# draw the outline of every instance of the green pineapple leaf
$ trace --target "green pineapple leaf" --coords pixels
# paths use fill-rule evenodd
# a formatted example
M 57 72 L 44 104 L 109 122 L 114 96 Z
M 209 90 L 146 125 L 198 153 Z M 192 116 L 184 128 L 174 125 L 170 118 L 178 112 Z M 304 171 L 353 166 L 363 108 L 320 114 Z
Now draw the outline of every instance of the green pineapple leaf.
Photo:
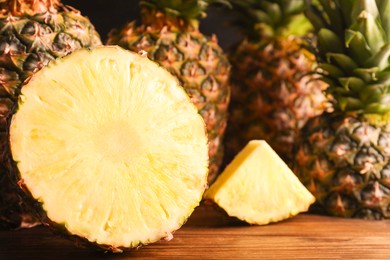
M 342 69 L 347 73 L 350 71 L 352 71 L 358 68 L 358 65 L 348 56 L 342 53 L 327 53 L 327 59 L 331 64 L 335 64 Z
M 245 34 L 254 39 L 261 37 L 270 37 L 282 35 L 304 35 L 311 29 L 311 25 L 308 20 L 303 14 L 305 7 L 305 0 L 238 0 L 229 0 L 236 17 L 235 22 L 239 27 L 245 30 Z
M 224 4 L 222 5 L 231 6 L 227 0 L 140 0 L 139 5 L 143 7 L 154 8 L 159 10 L 165 13 L 170 16 L 181 18 L 185 20 L 189 20 L 203 18 L 206 16 L 206 10 L 210 4 Z
M 387 37 L 387 41 L 389 41 L 390 29 L 390 15 L 389 17 L 390 11 L 390 1 L 376 0 L 378 7 L 379 11 L 379 15 L 380 23 L 384 32 Z
M 335 108 L 346 112 L 371 113 L 390 113 L 389 97 L 390 79 L 389 81 L 390 61 L 390 0 L 308 0 L 308 7 L 305 13 L 312 24 L 318 37 L 317 52 L 318 66 L 324 81 L 331 84 L 327 92 L 333 94 Z
M 344 51 L 344 47 L 338 36 L 332 31 L 328 29 L 324 28 L 322 28 L 318 33 L 318 47 L 321 53 L 330 53 L 328 52 L 337 53 L 343 53 Z
M 365 81 L 357 77 L 340 77 L 339 80 L 341 84 L 346 90 L 356 92 L 360 92 L 365 86 Z
M 358 64 L 360 66 L 365 66 L 366 61 L 371 58 L 373 54 L 363 34 L 360 32 L 348 29 L 345 33 L 345 45 L 348 49 L 349 55 L 351 55 Z
M 318 65 L 318 68 L 323 71 L 326 75 L 330 75 L 334 78 L 337 78 L 345 76 L 345 72 L 336 66 L 328 63 L 322 63 Z
M 390 51 L 390 43 L 388 43 L 382 47 L 378 52 L 369 59 L 367 61 L 367 66 L 370 67 L 374 67 L 378 68 L 379 71 L 387 69 L 389 65 Z
M 377 23 L 376 19 L 373 15 L 366 11 L 362 11 L 359 16 L 355 24 L 351 25 L 351 30 L 355 30 L 361 33 L 366 41 L 372 53 L 377 53 L 386 42 L 386 37 L 379 23 Z

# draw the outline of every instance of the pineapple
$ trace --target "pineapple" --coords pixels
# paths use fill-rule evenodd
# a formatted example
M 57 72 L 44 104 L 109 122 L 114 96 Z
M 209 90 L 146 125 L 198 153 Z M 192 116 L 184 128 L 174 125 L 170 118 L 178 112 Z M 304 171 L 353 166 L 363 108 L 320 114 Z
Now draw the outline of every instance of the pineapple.
M 189 97 L 171 74 L 154 62 L 145 57 L 115 46 L 76 50 L 71 55 L 58 59 L 34 74 L 29 82 L 22 88 L 17 108 L 10 122 L 10 149 L 12 157 L 11 171 L 44 223 L 57 229 L 65 230 L 67 234 L 110 251 L 119 252 L 123 249 L 132 248 L 164 238 L 172 239 L 172 233 L 182 225 L 200 202 L 207 183 L 208 161 L 208 148 L 205 124 Z
M 126 25 L 120 30 L 113 30 L 109 35 L 107 44 L 116 44 L 124 48 L 136 51 L 142 50 L 147 52 L 149 58 L 159 63 L 178 78 L 179 82 L 186 91 L 202 116 L 207 126 L 209 141 L 210 170 L 208 179 L 210 183 L 215 179 L 222 161 L 223 153 L 222 141 L 227 123 L 227 109 L 230 97 L 230 91 L 228 83 L 230 65 L 221 48 L 218 44 L 215 36 L 210 38 L 202 34 L 199 30 L 199 24 L 198 17 L 205 15 L 205 10 L 211 0 L 200 0 L 178 1 L 167 0 L 163 1 L 151 0 L 147 1 L 140 1 L 142 20 L 142 25 L 138 26 L 133 22 Z
M 88 19 L 80 15 L 79 11 L 67 6 L 63 6 L 58 0 L 1 0 L 0 5 L 0 118 L 0 142 L 1 146 L 0 169 L 0 228 L 9 228 L 28 227 L 37 224 L 25 208 L 19 197 L 13 191 L 13 186 L 8 177 L 4 166 L 7 153 L 8 142 L 7 131 L 7 120 L 16 102 L 23 82 L 35 72 L 52 60 L 65 55 L 76 49 L 101 45 L 99 36 Z
M 231 82 L 232 86 L 231 102 L 229 109 L 230 116 L 225 138 L 226 156 L 225 162 L 229 162 L 251 139 L 265 139 L 289 165 L 293 159 L 292 152 L 293 145 L 296 141 L 296 137 L 304 123 L 310 118 L 321 113 L 325 108 L 323 89 L 325 85 L 317 79 L 318 75 L 311 73 L 315 60 L 314 56 L 306 50 L 307 41 L 301 36 L 306 36 L 311 24 L 305 19 L 303 14 L 304 0 L 230 0 L 237 20 L 246 37 L 233 48 L 229 56 L 232 66 Z
M 302 184 L 299 180 L 272 148 L 264 140 L 251 140 L 226 168 L 211 187 L 206 192 L 204 197 L 213 201 L 220 207 L 226 211 L 229 216 L 236 217 L 251 224 L 263 225 L 273 222 L 277 222 L 294 216 L 301 212 L 307 211 L 310 205 L 314 202 L 315 198 Z
M 390 90 L 389 86 L 390 72 L 389 56 L 390 36 L 390 23 L 388 17 L 390 6 L 390 0 L 367 1 L 363 0 L 331 0 L 313 4 L 306 12 L 315 28 L 318 37 L 317 54 L 319 64 L 318 70 L 322 75 L 322 79 L 329 84 L 327 91 L 333 98 L 332 106 L 334 111 L 312 118 L 302 130 L 301 141 L 297 149 L 295 171 L 301 180 L 317 198 L 318 203 L 317 207 L 324 213 L 342 217 L 373 219 L 381 219 L 390 218 Z

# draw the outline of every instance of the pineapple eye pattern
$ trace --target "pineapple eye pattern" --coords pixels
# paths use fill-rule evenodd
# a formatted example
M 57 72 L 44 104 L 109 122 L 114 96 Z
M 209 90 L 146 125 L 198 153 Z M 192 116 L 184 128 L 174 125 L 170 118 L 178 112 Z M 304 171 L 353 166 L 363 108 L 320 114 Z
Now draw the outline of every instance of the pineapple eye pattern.
M 177 40 L 178 46 L 190 49 L 194 47 L 198 47 L 199 43 L 199 42 L 196 38 L 191 35 L 186 33 L 183 33 L 178 35 Z
M 390 164 L 387 164 L 381 171 L 381 177 L 382 181 L 385 181 L 388 185 L 389 187 L 390 185 Z
M 165 45 L 161 44 L 154 53 L 153 55 L 153 59 L 157 61 L 167 61 L 170 63 L 177 62 L 175 61 L 180 61 L 184 59 L 184 55 L 175 47 L 173 46 Z
M 206 97 L 202 95 L 200 91 L 198 89 L 194 88 L 187 88 L 186 91 L 190 98 L 193 103 L 197 105 L 198 110 L 202 109 L 206 103 Z
M 371 182 L 362 189 L 361 194 L 360 194 L 362 202 L 369 207 L 374 207 L 387 196 L 390 194 L 390 190 L 384 186 L 379 183 L 378 181 L 373 181 L 375 182 Z
M 3 68 L 0 68 L 0 95 L 1 97 L 5 96 L 10 97 L 8 96 L 14 97 L 18 91 L 18 87 L 21 83 L 21 79 L 20 81 L 19 76 L 15 71 L 10 71 Z
M 353 215 L 354 218 L 366 219 L 371 220 L 378 220 L 383 219 L 383 215 L 379 212 L 377 210 L 365 208 L 357 211 L 356 214 Z M 390 210 L 386 210 L 389 211 L 390 213 Z M 390 205 L 389 206 L 390 208 Z
M 218 51 L 213 48 L 207 44 L 203 44 L 200 51 L 199 55 L 199 59 L 203 61 L 211 62 L 215 60 L 215 58 L 219 56 Z
M 142 35 L 134 45 L 136 47 L 137 51 L 144 50 L 146 50 L 153 46 L 155 43 L 156 45 L 156 40 L 150 35 Z
M 53 43 L 51 38 L 52 38 L 53 33 L 50 27 L 46 25 L 37 23 L 38 22 L 28 22 L 21 30 L 21 38 L 23 42 L 27 45 L 30 51 L 44 51 L 48 52 L 51 51 L 52 45 Z
M 208 104 L 200 111 L 199 111 L 207 125 L 208 132 L 209 131 L 213 131 L 215 128 L 216 130 L 215 126 L 217 122 L 216 113 L 216 109 L 212 104 Z
M 227 60 L 221 59 L 218 64 L 216 70 L 216 74 L 221 75 L 227 75 L 230 69 L 230 65 Z
M 332 186 L 345 188 L 349 190 L 353 189 L 357 186 L 363 183 L 363 177 L 359 173 L 352 169 L 345 167 L 347 168 L 340 169 L 333 177 L 331 183 Z
M 331 147 L 331 151 L 335 152 L 338 156 L 342 156 L 347 154 L 347 153 L 353 149 L 356 149 L 357 145 L 357 143 L 346 133 L 344 133 L 339 135 L 335 138 L 334 142 Z M 345 129 L 344 132 L 346 131 Z
M 11 99 L 7 98 L 0 98 L 0 130 L 1 132 L 6 131 L 7 127 L 7 121 L 9 114 L 13 107 L 13 102 Z
M 381 133 L 379 136 L 378 141 L 378 145 L 383 153 L 387 156 L 390 156 L 390 133 Z
M 31 53 L 26 60 L 24 64 L 23 68 L 25 71 L 34 72 L 40 69 L 44 66 L 48 64 L 51 60 L 55 60 L 53 59 L 55 58 L 48 53 L 44 52 L 39 52 L 35 53 Z
M 211 97 L 211 99 L 216 99 L 221 90 L 220 87 L 220 83 L 219 85 L 217 81 L 213 76 L 209 76 L 201 83 L 201 87 L 204 92 L 205 94 L 206 92 L 206 96 Z
M 59 33 L 56 37 L 55 42 L 53 45 L 53 51 L 54 51 L 60 54 L 59 55 L 63 56 L 67 54 L 72 51 L 72 50 L 81 48 L 81 45 L 79 41 L 78 41 L 68 34 L 64 33 Z
M 370 172 L 374 164 L 384 161 L 384 157 L 377 150 L 372 147 L 362 147 L 364 148 L 360 149 L 356 156 L 354 160 L 354 164 L 358 166 L 362 166 L 364 168 L 359 172 L 364 173 Z
M 332 192 L 327 198 L 325 202 L 325 206 L 326 208 L 338 213 L 340 215 L 344 215 L 349 213 L 347 212 L 352 212 L 356 210 L 358 204 L 357 203 L 356 199 L 346 194 L 342 194 L 337 192 Z
M 20 42 L 21 41 L 11 34 L 8 34 L 0 36 L 0 43 L 1 41 L 0 48 L 0 54 L 1 56 L 6 55 L 13 55 L 23 53 L 26 51 L 26 47 Z M 0 63 L 3 65 L 3 62 Z
M 181 74 L 184 76 L 194 77 L 201 76 L 206 74 L 205 70 L 198 62 L 194 61 L 188 61 L 184 63 L 181 68 Z

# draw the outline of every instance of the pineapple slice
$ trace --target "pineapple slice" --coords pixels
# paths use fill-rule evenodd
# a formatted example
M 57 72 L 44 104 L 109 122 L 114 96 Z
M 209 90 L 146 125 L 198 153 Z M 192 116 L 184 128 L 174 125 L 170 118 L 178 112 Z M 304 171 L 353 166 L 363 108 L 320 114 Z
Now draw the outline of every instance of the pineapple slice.
M 41 206 L 48 223 L 61 224 L 68 233 L 115 251 L 139 246 L 172 236 L 172 232 L 180 228 L 201 200 L 206 184 L 208 168 L 208 149 L 205 124 L 183 89 L 172 75 L 155 63 L 140 55 L 114 46 L 109 46 L 87 50 L 81 50 L 54 62 L 34 75 L 22 91 L 18 108 L 12 119 L 10 127 L 10 144 L 14 165 L 24 187 Z
M 255 140 L 251 140 L 246 146 L 227 167 L 214 184 L 204 193 L 204 198 L 212 200 L 220 207 L 226 211 L 229 216 L 236 217 L 251 224 L 262 225 L 283 220 L 309 209 L 307 208 L 316 200 L 313 196 L 300 182 L 294 174 L 272 148 L 265 141 Z

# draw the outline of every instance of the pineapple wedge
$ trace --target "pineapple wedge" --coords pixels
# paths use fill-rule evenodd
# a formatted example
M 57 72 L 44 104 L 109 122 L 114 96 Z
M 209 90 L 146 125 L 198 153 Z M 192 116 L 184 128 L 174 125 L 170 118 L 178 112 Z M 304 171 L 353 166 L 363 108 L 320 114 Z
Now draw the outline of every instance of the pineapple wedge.
M 207 185 L 208 157 L 207 137 L 204 122 L 187 95 L 174 77 L 164 69 L 144 56 L 111 45 L 88 50 L 79 50 L 64 58 L 57 60 L 34 75 L 22 89 L 19 105 L 12 119 L 10 127 L 10 143 L 13 160 L 13 171 L 23 189 L 36 200 L 44 223 L 65 229 L 67 233 L 112 251 L 120 251 L 124 248 L 131 248 L 166 238 L 171 238 L 174 231 L 181 227 L 200 201 Z
M 251 140 L 226 168 L 213 185 L 204 194 L 204 199 L 213 201 L 221 208 L 226 211 L 229 216 L 236 217 L 251 224 L 263 225 L 273 222 L 281 221 L 297 214 L 308 210 L 308 208 L 315 200 L 312 194 L 305 188 L 294 174 L 277 154 L 265 141 L 259 140 Z

